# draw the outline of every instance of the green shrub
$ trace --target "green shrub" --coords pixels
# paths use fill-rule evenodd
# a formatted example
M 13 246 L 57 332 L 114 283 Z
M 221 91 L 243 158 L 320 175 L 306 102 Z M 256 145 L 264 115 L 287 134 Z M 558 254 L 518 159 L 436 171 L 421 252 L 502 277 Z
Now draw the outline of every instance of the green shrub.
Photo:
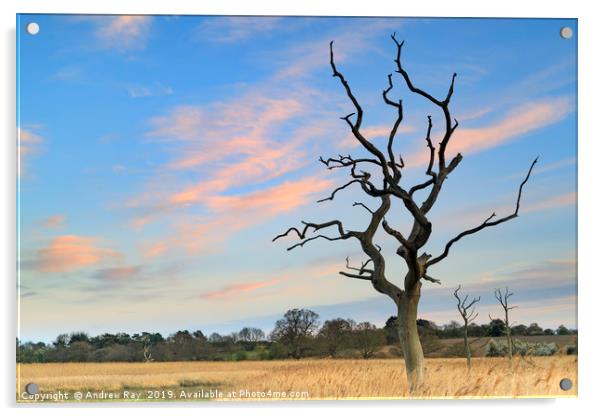
M 514 355 L 527 356 L 552 356 L 558 352 L 558 345 L 552 342 L 548 343 L 529 342 L 517 340 L 513 340 L 512 346 Z M 506 356 L 508 352 L 507 342 L 500 340 L 492 340 L 486 345 L 485 352 L 485 356 L 490 357 L 499 357 Z

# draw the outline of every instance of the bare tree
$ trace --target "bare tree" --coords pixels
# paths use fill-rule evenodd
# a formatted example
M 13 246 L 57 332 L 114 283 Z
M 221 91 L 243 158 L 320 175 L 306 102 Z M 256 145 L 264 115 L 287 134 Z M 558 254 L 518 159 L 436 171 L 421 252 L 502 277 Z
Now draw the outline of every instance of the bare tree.
M 368 359 L 374 356 L 378 348 L 386 344 L 386 338 L 383 330 L 379 329 L 373 324 L 369 322 L 361 322 L 361 323 L 354 325 L 352 329 L 352 339 L 355 346 L 360 352 L 363 359 Z
M 337 318 L 335 319 L 325 321 L 323 325 L 319 330 L 318 335 L 325 345 L 326 350 L 330 357 L 335 358 L 341 347 L 349 337 L 350 333 L 355 326 L 355 321 L 348 319 Z
M 494 220 L 495 212 L 479 225 L 462 232 L 450 240 L 445 246 L 443 252 L 434 258 L 429 253 L 419 251 L 428 242 L 432 232 L 432 225 L 427 215 L 435 203 L 446 179 L 461 162 L 463 156 L 459 153 L 448 162 L 446 149 L 459 123 L 451 116 L 449 106 L 454 90 L 455 73 L 444 98 L 440 100 L 414 85 L 401 62 L 402 43 L 392 34 L 392 39 L 396 48 L 396 72 L 400 74 L 409 91 L 427 100 L 443 113 L 442 136 L 436 148 L 431 137 L 433 126 L 431 115 L 427 117 L 426 145 L 428 149 L 427 180 L 408 188 L 400 183 L 405 164 L 402 157 L 397 158 L 394 151 L 394 142 L 403 118 L 402 100 L 392 100 L 389 95 L 393 87 L 392 75 L 388 74 L 388 85 L 382 92 L 383 101 L 395 110 L 396 117 L 387 140 L 386 150 L 380 149 L 362 134 L 363 110 L 344 75 L 336 67 L 333 50 L 333 42 L 330 43 L 330 63 L 334 77 L 339 80 L 356 111 L 341 118 L 350 129 L 354 137 L 368 153 L 369 157 L 356 157 L 340 155 L 336 158 L 320 159 L 327 169 L 349 168 L 351 180 L 333 190 L 331 194 L 317 202 L 333 200 L 337 193 L 353 185 L 360 187 L 364 194 L 375 199 L 379 204 L 376 210 L 359 201 L 352 205 L 364 208 L 368 215 L 368 224 L 364 230 L 348 230 L 339 219 L 324 222 L 302 222 L 303 228 L 292 227 L 273 239 L 277 240 L 291 234 L 297 236 L 301 241 L 287 248 L 291 250 L 319 239 L 333 241 L 354 239 L 358 241 L 363 251 L 369 257 L 358 267 L 347 266 L 347 270 L 339 272 L 343 276 L 370 282 L 375 290 L 388 296 L 396 305 L 399 337 L 404 355 L 406 372 L 411 391 L 423 382 L 424 357 L 416 326 L 418 304 L 421 294 L 422 280 L 440 284 L 440 280 L 431 277 L 427 270 L 447 257 L 453 244 L 467 236 L 517 217 L 523 187 L 527 181 L 537 160 L 533 161 L 525 178 L 520 185 L 514 211 L 507 216 Z M 395 252 L 406 262 L 407 270 L 401 287 L 391 282 L 390 277 L 400 277 L 401 271 L 385 271 L 385 258 L 373 238 L 379 227 L 396 240 L 399 245 Z M 384 218 L 391 206 L 391 198 L 398 199 L 414 221 L 411 230 L 407 235 L 392 227 Z M 422 191 L 428 194 L 421 203 L 417 198 Z M 335 230 L 333 234 L 320 234 L 325 230 Z M 315 235 L 308 237 L 310 231 Z
M 480 297 L 474 298 L 470 301 L 468 301 L 468 294 L 462 300 L 459 294 L 461 287 L 460 284 L 457 289 L 454 290 L 454 296 L 457 301 L 457 308 L 459 312 L 462 317 L 464 324 L 464 344 L 467 363 L 468 368 L 471 369 L 471 357 L 470 344 L 468 340 L 468 328 L 469 324 L 475 320 L 478 315 L 475 305 L 480 301 Z
M 513 346 L 511 330 L 511 324 L 509 320 L 509 311 L 516 308 L 516 306 L 509 306 L 509 299 L 514 293 L 509 291 L 507 286 L 503 294 L 500 289 L 496 288 L 494 293 L 496 298 L 502 307 L 504 311 L 504 318 L 503 320 L 505 328 L 506 340 L 507 340 L 508 356 L 509 360 L 512 360 L 513 354 Z M 489 316 L 490 320 L 494 319 L 490 316 Z
M 237 335 L 237 340 L 249 342 L 257 342 L 265 339 L 265 334 L 262 329 L 249 327 L 245 327 L 239 331 Z
M 273 340 L 279 342 L 283 345 L 288 348 L 288 355 L 296 359 L 301 358 L 303 353 L 307 346 L 307 342 L 319 327 L 319 315 L 311 310 L 303 309 L 293 309 L 287 311 L 282 318 L 275 323 L 275 327 L 269 337 Z

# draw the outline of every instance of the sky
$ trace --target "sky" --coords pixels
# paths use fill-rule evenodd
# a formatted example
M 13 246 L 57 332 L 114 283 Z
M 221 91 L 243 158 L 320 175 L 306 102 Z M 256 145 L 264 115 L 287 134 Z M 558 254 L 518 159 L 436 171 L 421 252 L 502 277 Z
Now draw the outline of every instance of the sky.
M 492 291 L 508 286 L 514 292 L 512 321 L 554 328 L 561 324 L 576 328 L 577 31 L 576 20 L 265 17 L 19 15 L 17 24 L 18 224 L 19 338 L 50 341 L 63 332 L 174 332 L 181 329 L 226 333 L 253 325 L 268 331 L 288 308 L 312 308 L 323 320 L 339 317 L 382 324 L 397 311 L 391 299 L 374 291 L 369 282 L 342 277 L 347 255 L 353 265 L 365 260 L 357 241 L 316 241 L 287 252 L 293 237 L 272 242 L 272 238 L 303 220 L 318 222 L 340 219 L 347 229 L 363 229 L 368 215 L 355 201 L 375 208 L 376 202 L 352 186 L 338 193 L 333 201 L 315 203 L 349 180 L 346 170 L 327 170 L 317 159 L 341 154 L 366 155 L 340 118 L 354 110 L 330 68 L 328 44 L 332 39 L 338 68 L 346 76 L 365 113 L 363 134 L 381 148 L 397 114 L 381 100 L 388 74 L 394 73 L 391 96 L 404 101 L 404 120 L 394 150 L 405 159 L 402 187 L 424 181 L 428 156 L 425 140 L 427 114 L 433 117 L 433 142 L 441 140 L 442 116 L 432 104 L 408 91 L 394 66 L 395 46 L 389 35 L 405 40 L 401 61 L 416 85 L 443 99 L 454 71 L 458 74 L 450 109 L 460 124 L 448 148 L 448 155 L 463 154 L 461 165 L 450 175 L 430 216 L 434 232 L 424 250 L 436 256 L 448 240 L 496 212 L 498 216 L 512 212 L 518 187 L 535 156 L 540 158 L 524 191 L 519 217 L 459 241 L 445 260 L 428 270 L 442 285 L 425 282 L 418 316 L 442 324 L 459 318 L 452 293 L 460 283 L 465 294 L 480 296 L 478 324 L 501 314 Z M 387 278 L 400 286 L 406 271 L 391 237 L 380 231 L 375 237 L 387 260 Z M 409 231 L 412 219 L 396 201 L 386 219 L 403 232 Z M 36 21 L 41 29 L 35 37 L 25 32 L 26 23 Z M 564 25 L 573 28 L 574 38 L 564 40 L 558 33 Z

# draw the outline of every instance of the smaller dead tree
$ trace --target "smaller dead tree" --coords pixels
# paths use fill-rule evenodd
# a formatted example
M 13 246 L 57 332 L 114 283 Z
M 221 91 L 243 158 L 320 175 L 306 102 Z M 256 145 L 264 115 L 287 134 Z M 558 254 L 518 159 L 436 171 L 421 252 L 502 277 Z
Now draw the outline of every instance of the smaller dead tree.
M 507 286 L 504 293 L 499 289 L 495 288 L 495 297 L 502 307 L 504 311 L 504 317 L 503 322 L 504 322 L 507 345 L 508 353 L 508 359 L 512 361 L 513 353 L 513 343 L 511 333 L 511 324 L 509 320 L 509 311 L 516 308 L 516 306 L 509 306 L 509 299 L 514 293 L 509 291 Z M 489 318 L 493 321 L 490 314 Z
M 459 294 L 461 288 L 460 284 L 457 289 L 454 290 L 454 296 L 457 301 L 457 308 L 464 322 L 464 329 L 463 333 L 464 337 L 464 341 L 465 353 L 467 361 L 467 366 L 470 371 L 471 367 L 471 355 L 470 344 L 468 340 L 468 325 L 475 320 L 478 315 L 475 304 L 480 301 L 480 297 L 474 298 L 470 301 L 468 301 L 468 294 L 462 299 Z
M 145 335 L 142 339 L 143 345 L 143 354 L 144 362 L 150 363 L 149 362 L 154 362 L 151 351 L 152 343 L 151 337 L 149 335 Z

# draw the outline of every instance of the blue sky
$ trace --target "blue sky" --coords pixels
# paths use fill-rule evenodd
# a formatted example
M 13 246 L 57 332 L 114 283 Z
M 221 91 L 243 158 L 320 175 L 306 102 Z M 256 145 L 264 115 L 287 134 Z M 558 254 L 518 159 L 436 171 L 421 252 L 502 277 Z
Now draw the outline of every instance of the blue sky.
M 519 218 L 456 243 L 450 256 L 431 270 L 442 286 L 424 285 L 420 316 L 443 323 L 456 318 L 452 290 L 460 283 L 468 293 L 482 296 L 480 317 L 497 314 L 492 289 L 508 285 L 515 291 L 515 321 L 527 323 L 536 321 L 545 326 L 576 326 L 576 28 L 575 20 L 310 18 L 22 15 L 18 18 L 19 234 L 20 335 L 24 339 L 52 339 L 58 332 L 155 331 L 166 333 L 183 328 L 225 332 L 250 324 L 270 330 L 275 319 L 291 307 L 312 307 L 326 319 L 337 316 L 382 323 L 396 311 L 393 304 L 364 281 L 342 278 L 337 271 L 344 269 L 346 255 L 355 263 L 364 259 L 356 243 L 318 241 L 287 253 L 291 240 L 272 243 L 271 238 L 301 220 L 326 221 L 339 217 L 349 229 L 363 226 L 367 217 L 361 208 L 351 207 L 354 201 L 372 202 L 350 187 L 333 201 L 315 204 L 347 179 L 345 172 L 326 171 L 317 159 L 342 154 L 363 155 L 339 117 L 353 111 L 340 85 L 331 75 L 328 59 L 328 41 L 334 40 L 336 60 L 365 109 L 364 133 L 381 146 L 396 116 L 380 97 L 388 74 L 394 72 L 392 32 L 405 41 L 403 61 L 415 84 L 441 98 L 446 92 L 453 72 L 459 73 L 451 108 L 460 125 L 450 145 L 450 155 L 460 150 L 465 158 L 448 180 L 432 214 L 434 234 L 425 251 L 437 255 L 452 236 L 483 221 L 492 212 L 511 212 L 517 188 L 534 156 L 541 159 L 527 185 Z M 393 96 L 404 98 L 405 116 L 395 152 L 402 153 L 407 164 L 401 184 L 412 185 L 424 179 L 426 115 L 433 114 L 433 134 L 441 133 L 441 118 L 433 106 L 404 89 L 400 78 L 394 77 Z M 399 283 L 405 272 L 389 236 L 376 235 L 386 254 L 388 279 Z M 387 220 L 405 231 L 410 225 L 410 217 L 395 205 Z M 23 27 L 33 20 L 42 28 L 37 36 L 26 35 Z M 575 36 L 569 41 L 558 36 L 561 26 L 572 26 Z

